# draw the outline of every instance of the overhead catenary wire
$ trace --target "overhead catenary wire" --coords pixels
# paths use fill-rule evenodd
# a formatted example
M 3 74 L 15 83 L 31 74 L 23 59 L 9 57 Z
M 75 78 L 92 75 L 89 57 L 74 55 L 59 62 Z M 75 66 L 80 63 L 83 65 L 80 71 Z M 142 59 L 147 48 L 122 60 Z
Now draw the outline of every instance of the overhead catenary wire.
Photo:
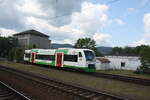
M 72 12 L 66 12 L 68 13 L 64 13 L 60 15 L 55 14 L 57 15 L 48 19 L 50 20 L 55 19 L 62 17 L 68 16 L 72 15 Z M 117 2 L 121 0 L 112 0 L 105 3 L 105 4 L 109 5 Z M 88 8 L 84 8 L 84 10 L 87 10 L 91 8 L 95 8 L 93 7 L 86 7 Z M 58 0 L 56 0 L 56 12 L 57 10 L 57 4 Z

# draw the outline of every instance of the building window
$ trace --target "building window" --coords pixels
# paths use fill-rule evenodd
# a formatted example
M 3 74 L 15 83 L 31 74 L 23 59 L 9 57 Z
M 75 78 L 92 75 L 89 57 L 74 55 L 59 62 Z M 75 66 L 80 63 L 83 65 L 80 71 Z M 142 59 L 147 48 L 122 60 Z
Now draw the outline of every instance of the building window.
M 121 62 L 121 67 L 125 67 L 125 62 Z
M 64 55 L 64 61 L 77 62 L 77 55 Z

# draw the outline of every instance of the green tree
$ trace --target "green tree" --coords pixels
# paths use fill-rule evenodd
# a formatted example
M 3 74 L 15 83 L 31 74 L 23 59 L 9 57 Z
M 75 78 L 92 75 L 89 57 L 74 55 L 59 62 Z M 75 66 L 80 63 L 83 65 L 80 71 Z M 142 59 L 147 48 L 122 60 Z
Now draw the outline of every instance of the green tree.
M 25 49 L 20 47 L 19 47 L 15 49 L 15 58 L 16 62 L 23 62 L 24 52 Z
M 119 47 L 114 47 L 112 50 L 112 54 L 119 55 L 123 53 L 123 48 Z
M 141 46 L 136 46 L 133 51 L 134 54 L 138 56 L 140 56 L 140 52 L 141 52 L 143 48 L 148 47 L 145 45 L 139 45 Z
M 9 62 L 10 61 L 14 61 L 15 59 L 15 48 L 12 48 L 9 52 L 8 57 Z
M 76 43 L 75 42 L 74 48 L 82 48 L 93 49 L 91 50 L 95 51 L 96 56 L 102 56 L 102 55 L 96 48 L 96 43 L 93 39 L 89 38 L 79 38 Z
M 0 37 L 0 57 L 7 57 L 9 53 L 9 52 L 11 49 L 16 47 L 18 42 L 17 39 L 16 39 L 12 37 Z
M 79 38 L 75 44 L 75 46 L 73 47 L 78 48 L 86 48 L 91 49 L 95 48 L 96 44 L 96 42 L 90 38 Z
M 134 55 L 133 50 L 134 48 L 126 46 L 127 47 L 124 47 L 122 52 L 123 52 L 124 55 Z
M 33 48 L 36 48 L 36 44 L 33 44 Z
M 141 62 L 140 71 L 143 73 L 150 74 L 150 46 L 143 46 L 142 50 L 140 52 L 140 58 Z

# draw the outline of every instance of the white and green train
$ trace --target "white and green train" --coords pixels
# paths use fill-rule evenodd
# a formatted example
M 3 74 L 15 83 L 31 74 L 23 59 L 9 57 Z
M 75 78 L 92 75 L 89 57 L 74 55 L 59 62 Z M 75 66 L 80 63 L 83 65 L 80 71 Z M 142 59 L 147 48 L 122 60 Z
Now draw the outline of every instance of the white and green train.
M 25 50 L 24 59 L 24 61 L 30 63 L 34 64 L 38 64 L 47 65 L 51 67 L 62 67 L 67 68 L 78 69 L 88 72 L 94 72 L 96 70 L 95 66 L 96 62 L 96 58 L 94 52 L 92 50 L 88 49 L 83 49 L 67 48 L 61 48 L 57 49 L 37 49 Z

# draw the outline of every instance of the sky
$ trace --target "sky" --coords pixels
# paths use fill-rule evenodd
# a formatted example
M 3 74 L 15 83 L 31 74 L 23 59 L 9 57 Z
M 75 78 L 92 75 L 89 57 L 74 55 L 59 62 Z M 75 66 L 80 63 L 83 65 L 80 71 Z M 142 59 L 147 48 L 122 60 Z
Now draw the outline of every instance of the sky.
M 97 46 L 135 46 L 143 44 L 150 45 L 150 0 L 0 0 L 0 35 L 5 37 L 10 36 L 16 33 L 31 29 L 34 29 L 50 36 L 52 43 L 65 43 L 74 44 L 78 38 L 82 38 L 89 37 L 95 40 Z

